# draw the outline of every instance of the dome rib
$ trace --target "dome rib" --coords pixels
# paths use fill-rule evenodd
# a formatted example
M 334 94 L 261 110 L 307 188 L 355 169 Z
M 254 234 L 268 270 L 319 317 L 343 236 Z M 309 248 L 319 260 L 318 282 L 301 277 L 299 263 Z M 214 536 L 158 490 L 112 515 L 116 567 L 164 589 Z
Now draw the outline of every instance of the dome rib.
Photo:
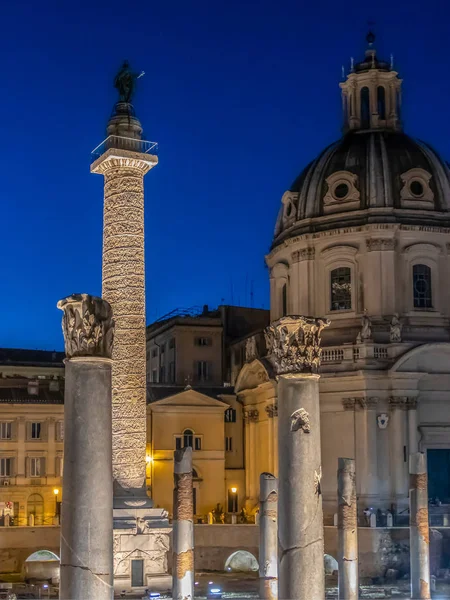
M 406 210 L 404 222 L 431 223 L 442 222 L 445 227 L 450 226 L 450 168 L 431 146 L 421 141 L 415 140 L 402 132 L 389 130 L 368 130 L 348 133 L 342 138 L 326 147 L 302 172 L 290 187 L 290 191 L 297 194 L 296 223 L 291 221 L 285 225 L 281 214 L 278 221 L 274 244 L 302 232 L 314 231 L 330 227 L 329 221 L 323 225 L 316 219 L 329 216 L 330 211 L 325 210 L 324 197 L 327 193 L 328 187 L 326 180 L 334 173 L 345 171 L 356 177 L 356 187 L 360 194 L 360 206 L 356 208 L 354 200 L 340 211 L 337 199 L 333 207 L 332 222 L 339 217 L 342 223 L 367 222 L 368 216 L 362 212 L 374 208 L 387 210 L 370 214 L 370 221 L 403 222 L 402 211 Z M 411 197 L 406 206 L 401 196 L 406 184 L 401 176 L 413 169 L 421 169 L 431 176 L 428 184 L 431 191 L 426 202 L 417 200 L 417 215 L 413 215 L 415 198 Z

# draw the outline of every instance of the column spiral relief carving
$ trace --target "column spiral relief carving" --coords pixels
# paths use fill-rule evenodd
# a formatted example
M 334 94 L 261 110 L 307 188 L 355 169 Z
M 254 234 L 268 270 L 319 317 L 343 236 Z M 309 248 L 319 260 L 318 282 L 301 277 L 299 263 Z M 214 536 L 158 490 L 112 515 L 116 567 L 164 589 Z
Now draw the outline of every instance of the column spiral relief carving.
M 143 177 L 150 167 L 147 163 L 136 158 L 110 158 L 96 170 L 104 174 L 104 213 L 102 293 L 113 307 L 116 324 L 115 345 L 113 353 L 112 379 L 113 435 L 113 477 L 124 488 L 143 488 L 145 481 L 146 422 L 146 364 L 144 232 L 144 196 Z
M 272 323 L 264 332 L 268 357 L 278 375 L 294 373 L 319 373 L 321 355 L 320 338 L 322 330 L 330 324 L 330 320 L 319 318 L 312 318 L 300 316 L 286 316 Z

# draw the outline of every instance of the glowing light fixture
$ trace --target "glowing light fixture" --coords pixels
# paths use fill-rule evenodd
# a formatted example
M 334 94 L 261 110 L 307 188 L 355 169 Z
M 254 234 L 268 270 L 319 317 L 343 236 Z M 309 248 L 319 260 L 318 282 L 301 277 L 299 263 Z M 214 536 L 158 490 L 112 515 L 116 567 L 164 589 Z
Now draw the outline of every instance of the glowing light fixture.
M 59 490 L 58 488 L 54 488 L 53 492 L 56 496 L 57 495 L 59 494 Z
M 237 492 L 237 488 L 236 487 L 232 487 L 231 490 L 232 493 L 236 493 Z
M 152 456 L 148 455 L 146 455 L 146 462 L 148 463 L 152 463 L 153 461 L 153 460 Z

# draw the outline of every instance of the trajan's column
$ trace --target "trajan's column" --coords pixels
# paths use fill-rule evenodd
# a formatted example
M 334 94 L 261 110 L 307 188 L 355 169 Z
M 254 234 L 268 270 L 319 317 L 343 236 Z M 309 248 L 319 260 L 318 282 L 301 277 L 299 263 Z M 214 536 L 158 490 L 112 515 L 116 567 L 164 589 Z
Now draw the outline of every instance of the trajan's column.
M 115 585 L 123 589 L 145 585 L 149 576 L 167 571 L 166 556 L 169 546 L 168 538 L 158 537 L 159 548 L 155 548 L 149 532 L 157 520 L 167 523 L 165 511 L 153 509 L 146 491 L 146 352 L 144 233 L 144 175 L 158 163 L 156 144 L 142 140 L 142 127 L 135 115 L 131 101 L 139 76 L 132 72 L 126 61 L 115 78 L 114 84 L 120 95 L 107 126 L 107 138 L 95 149 L 91 172 L 104 175 L 104 197 L 102 297 L 111 305 L 116 326 L 112 370 L 112 459 L 114 486 L 114 567 Z M 141 565 L 136 564 L 142 555 Z M 133 549 L 138 552 L 133 556 Z

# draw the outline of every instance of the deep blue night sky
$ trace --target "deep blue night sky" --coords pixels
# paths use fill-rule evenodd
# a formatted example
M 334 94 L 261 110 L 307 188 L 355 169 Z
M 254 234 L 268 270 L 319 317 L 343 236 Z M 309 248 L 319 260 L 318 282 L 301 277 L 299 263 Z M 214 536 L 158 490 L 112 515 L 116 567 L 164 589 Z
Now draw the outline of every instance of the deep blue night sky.
M 2 215 L 1 244 L 0 347 L 63 349 L 57 300 L 73 292 L 101 293 L 102 177 L 89 174 L 90 151 L 105 138 L 104 129 L 115 100 L 112 78 L 125 57 L 136 71 L 145 70 L 134 104 L 147 139 L 159 142 L 160 164 L 146 176 L 147 321 L 176 308 L 202 304 L 249 303 L 252 280 L 255 307 L 268 307 L 268 275 L 264 264 L 282 194 L 307 162 L 341 134 L 340 93 L 341 65 L 363 56 L 368 19 L 376 21 L 378 53 L 388 58 L 392 52 L 404 83 L 404 120 L 407 133 L 425 139 L 450 159 L 450 86 L 448 50 L 450 8 L 440 0 L 430 0 L 414 13 L 409 1 L 380 0 L 376 3 L 286 0 L 233 0 L 95 1 L 26 3 L 19 1 L 3 3 L 0 45 L 2 59 L 1 182 Z

